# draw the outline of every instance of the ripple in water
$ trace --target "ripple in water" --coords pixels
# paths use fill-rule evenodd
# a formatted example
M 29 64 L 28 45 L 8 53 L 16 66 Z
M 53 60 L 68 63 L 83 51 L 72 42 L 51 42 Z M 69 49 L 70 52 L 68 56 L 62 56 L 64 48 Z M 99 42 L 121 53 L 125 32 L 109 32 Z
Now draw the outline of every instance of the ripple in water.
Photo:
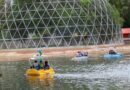
M 62 74 L 58 73 L 60 74 L 55 74 L 55 77 L 60 78 L 69 78 L 71 79 L 74 78 L 72 79 L 76 78 L 91 79 L 98 79 L 96 78 L 101 79 L 109 79 L 113 78 L 112 79 L 116 78 L 123 79 L 121 78 L 126 79 L 124 78 L 129 79 L 130 79 L 130 65 L 128 64 L 129 65 L 125 64 L 119 64 L 111 65 L 107 65 L 101 64 L 103 65 L 97 65 L 91 68 L 94 70 L 91 70 L 91 71 L 86 68 L 82 68 L 84 69 L 84 71 L 86 70 L 86 72 L 83 72 L 80 73 L 80 71 L 74 73 L 68 72 L 63 74 L 62 72 Z

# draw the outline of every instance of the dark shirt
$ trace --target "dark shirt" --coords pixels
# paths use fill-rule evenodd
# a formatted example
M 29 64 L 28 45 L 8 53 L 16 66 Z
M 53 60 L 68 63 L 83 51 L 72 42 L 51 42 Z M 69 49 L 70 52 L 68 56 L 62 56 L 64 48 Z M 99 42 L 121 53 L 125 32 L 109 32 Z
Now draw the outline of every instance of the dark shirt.
M 45 65 L 44 64 L 43 69 L 49 69 L 51 67 L 49 65 Z
M 116 52 L 114 51 L 109 51 L 109 54 L 116 54 Z

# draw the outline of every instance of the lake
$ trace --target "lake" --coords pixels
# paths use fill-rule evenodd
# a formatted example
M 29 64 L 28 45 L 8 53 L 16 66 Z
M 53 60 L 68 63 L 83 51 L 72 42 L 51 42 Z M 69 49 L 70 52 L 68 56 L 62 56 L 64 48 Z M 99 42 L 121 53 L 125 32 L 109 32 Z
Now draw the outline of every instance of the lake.
M 49 62 L 49 63 L 55 70 L 56 74 L 55 74 L 53 79 L 45 80 L 43 80 L 37 77 L 27 77 L 25 74 L 25 73 L 28 67 L 29 69 L 29 64 L 27 60 L 23 61 L 18 61 L 10 62 L 5 60 L 5 61 L 0 62 L 0 73 L 2 74 L 0 77 L 0 90 L 129 90 L 130 88 L 130 66 L 129 55 L 126 55 L 124 58 L 120 59 L 118 59 L 108 60 L 101 57 L 91 57 L 85 60 L 81 61 L 74 61 L 70 59 L 72 58 L 66 57 L 52 58 L 48 58 Z

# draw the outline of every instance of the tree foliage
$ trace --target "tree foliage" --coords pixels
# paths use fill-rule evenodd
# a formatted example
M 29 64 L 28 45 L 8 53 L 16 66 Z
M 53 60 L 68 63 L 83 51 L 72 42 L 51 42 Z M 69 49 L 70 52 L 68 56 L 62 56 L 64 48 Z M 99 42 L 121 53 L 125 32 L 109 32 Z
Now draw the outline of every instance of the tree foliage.
M 83 6 L 87 6 L 87 5 L 91 4 L 91 0 L 80 0 L 80 2 Z
M 130 17 L 130 0 L 109 0 L 110 4 L 112 5 L 112 8 L 113 8 L 113 13 L 115 18 L 116 16 L 120 16 L 121 18 L 120 17 L 118 22 L 120 22 L 120 21 L 122 22 L 123 21 L 125 22 L 123 23 L 123 27 L 130 27 L 130 20 L 129 17 Z M 121 19 L 121 18 L 123 18 Z M 122 19 L 124 19 L 122 20 Z
M 113 19 L 116 23 L 121 25 L 122 26 L 124 21 L 123 17 L 121 17 L 119 10 L 114 6 L 110 6 L 110 9 L 109 7 L 111 14 L 111 15 Z
M 24 4 L 25 3 L 30 3 L 34 1 L 32 0 L 14 0 L 14 4 L 19 4 L 20 6 Z

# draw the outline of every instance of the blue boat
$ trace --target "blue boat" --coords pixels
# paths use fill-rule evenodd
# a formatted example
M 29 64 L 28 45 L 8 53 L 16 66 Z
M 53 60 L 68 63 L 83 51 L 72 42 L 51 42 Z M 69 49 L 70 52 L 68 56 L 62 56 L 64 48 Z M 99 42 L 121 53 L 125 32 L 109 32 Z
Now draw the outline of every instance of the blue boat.
M 123 56 L 123 54 L 121 53 L 117 53 L 115 54 L 104 54 L 104 56 L 102 57 L 107 58 L 122 58 Z

